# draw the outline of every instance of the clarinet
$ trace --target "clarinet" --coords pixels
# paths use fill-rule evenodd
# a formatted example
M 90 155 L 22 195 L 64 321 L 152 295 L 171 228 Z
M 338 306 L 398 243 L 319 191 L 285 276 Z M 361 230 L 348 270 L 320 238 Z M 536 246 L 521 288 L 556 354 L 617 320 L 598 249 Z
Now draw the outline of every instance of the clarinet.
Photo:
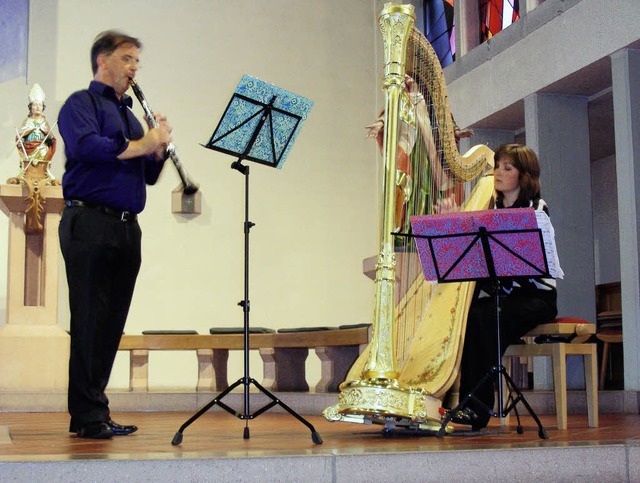
M 170 143 L 166 149 L 166 155 L 171 158 L 181 180 L 183 187 L 183 194 L 190 195 L 196 193 L 200 187 L 191 180 L 183 167 L 172 143 Z M 154 114 L 137 82 L 133 79 L 130 79 L 130 84 L 146 115 L 148 122 L 152 128 L 156 128 L 160 125 L 155 118 Z

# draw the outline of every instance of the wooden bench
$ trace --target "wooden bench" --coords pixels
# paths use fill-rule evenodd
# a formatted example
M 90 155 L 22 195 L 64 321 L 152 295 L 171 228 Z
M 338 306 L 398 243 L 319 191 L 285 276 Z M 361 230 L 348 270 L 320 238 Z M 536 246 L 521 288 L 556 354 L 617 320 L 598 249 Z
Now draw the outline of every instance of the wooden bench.
M 345 373 L 369 340 L 369 330 L 367 326 L 314 332 L 272 333 L 251 333 L 249 337 L 249 349 L 259 350 L 264 364 L 264 379 L 262 385 L 266 388 L 279 391 L 302 390 L 308 391 L 309 387 L 306 382 L 305 361 L 309 348 L 314 348 L 321 361 L 321 380 L 316 386 L 316 392 L 327 392 L 336 389 L 341 373 Z M 244 333 L 216 334 L 157 333 L 142 335 L 123 335 L 118 350 L 130 352 L 130 366 L 129 389 L 133 391 L 148 391 L 149 351 L 177 351 L 190 350 L 196 352 L 198 365 L 197 391 L 221 391 L 229 386 L 227 376 L 227 365 L 229 350 L 244 350 Z
M 588 342 L 595 333 L 595 325 L 583 319 L 563 317 L 546 324 L 541 324 L 525 335 L 524 339 L 530 341 L 537 337 L 548 337 L 555 341 L 544 343 L 530 343 L 510 345 L 507 349 L 503 358 L 516 357 L 551 357 L 552 362 L 557 424 L 558 429 L 563 430 L 567 428 L 567 396 L 566 355 L 582 355 L 584 360 L 584 367 L 589 427 L 598 427 L 597 360 L 597 349 L 596 344 Z M 560 341 L 564 338 L 567 342 Z
M 274 391 L 309 391 L 305 370 L 309 349 L 313 348 L 321 363 L 321 378 L 315 388 L 315 392 L 337 392 L 339 384 L 345 380 L 348 370 L 369 341 L 369 324 L 358 324 L 353 326 L 342 326 L 338 328 L 317 328 L 283 329 L 274 334 L 272 347 L 259 349 L 264 365 L 264 386 Z

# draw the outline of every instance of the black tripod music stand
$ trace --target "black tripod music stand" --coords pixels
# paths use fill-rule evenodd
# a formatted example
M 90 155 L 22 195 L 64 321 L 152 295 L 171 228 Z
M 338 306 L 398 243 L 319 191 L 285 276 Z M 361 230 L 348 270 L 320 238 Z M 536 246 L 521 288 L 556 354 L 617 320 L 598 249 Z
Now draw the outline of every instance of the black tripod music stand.
M 458 405 L 447 414 L 437 434 L 440 438 L 446 434 L 446 426 L 458 411 L 466 407 L 470 400 L 474 400 L 492 417 L 504 417 L 513 409 L 518 421 L 517 431 L 520 435 L 523 431 L 516 405 L 521 401 L 537 425 L 540 438 L 547 439 L 546 432 L 537 416 L 502 364 L 500 305 L 501 279 L 507 277 L 540 276 L 550 277 L 546 251 L 542 233 L 535 222 L 535 215 L 531 209 L 510 209 L 506 210 L 489 210 L 482 212 L 431 216 L 435 222 L 430 230 L 431 234 L 425 234 L 425 226 L 418 221 L 427 217 L 412 217 L 412 226 L 416 242 L 426 278 L 440 283 L 485 280 L 491 281 L 491 294 L 495 299 L 495 318 L 497 329 L 497 346 L 496 363 L 460 401 Z M 474 395 L 484 384 L 493 384 L 496 379 L 498 388 L 498 412 L 494 412 Z M 503 378 L 509 393 L 509 404 L 505 405 L 503 398 Z M 434 233 L 433 227 L 440 228 L 440 233 Z
M 249 221 L 249 166 L 242 164 L 245 159 L 269 166 L 281 168 L 297 134 L 313 103 L 306 99 L 249 76 L 245 75 L 240 82 L 206 148 L 238 156 L 237 160 L 231 164 L 231 168 L 243 174 L 245 178 L 244 256 L 244 298 L 237 304 L 243 308 L 244 322 L 243 332 L 244 340 L 244 375 L 201 409 L 180 427 L 171 443 L 176 446 L 182 442 L 183 432 L 186 428 L 215 405 L 245 421 L 243 439 L 250 439 L 248 420 L 254 419 L 277 404 L 310 429 L 313 443 L 322 444 L 322 438 L 312 425 L 265 388 L 249 375 L 249 314 L 250 310 L 249 291 L 249 233 L 255 223 Z M 223 402 L 224 397 L 241 384 L 244 389 L 244 406 L 241 414 Z M 250 413 L 250 393 L 248 388 L 252 385 L 269 398 L 269 402 L 254 412 Z

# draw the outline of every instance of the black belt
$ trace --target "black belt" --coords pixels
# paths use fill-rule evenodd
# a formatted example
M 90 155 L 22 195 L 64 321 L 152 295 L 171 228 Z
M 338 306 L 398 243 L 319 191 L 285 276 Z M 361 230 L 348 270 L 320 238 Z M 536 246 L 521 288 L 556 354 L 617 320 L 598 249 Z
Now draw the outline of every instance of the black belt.
M 124 211 L 118 210 L 105 206 L 89 203 L 79 200 L 66 200 L 64 204 L 68 207 L 84 207 L 94 209 L 102 212 L 109 215 L 114 216 L 118 218 L 123 222 L 128 222 L 137 220 L 137 214 L 128 211 Z

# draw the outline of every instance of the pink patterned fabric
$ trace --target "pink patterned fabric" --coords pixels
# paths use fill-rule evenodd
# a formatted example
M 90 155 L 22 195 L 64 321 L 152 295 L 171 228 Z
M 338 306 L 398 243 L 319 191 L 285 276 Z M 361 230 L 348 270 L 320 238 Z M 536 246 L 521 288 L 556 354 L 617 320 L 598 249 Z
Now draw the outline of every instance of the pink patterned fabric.
M 483 279 L 490 277 L 481 240 L 478 234 L 481 227 L 485 228 L 489 236 L 489 243 L 497 277 L 530 276 L 547 275 L 546 257 L 541 234 L 538 228 L 534 208 L 518 208 L 417 216 L 411 217 L 411 222 L 413 234 L 422 236 L 415 239 L 425 278 L 431 281 L 455 281 Z

